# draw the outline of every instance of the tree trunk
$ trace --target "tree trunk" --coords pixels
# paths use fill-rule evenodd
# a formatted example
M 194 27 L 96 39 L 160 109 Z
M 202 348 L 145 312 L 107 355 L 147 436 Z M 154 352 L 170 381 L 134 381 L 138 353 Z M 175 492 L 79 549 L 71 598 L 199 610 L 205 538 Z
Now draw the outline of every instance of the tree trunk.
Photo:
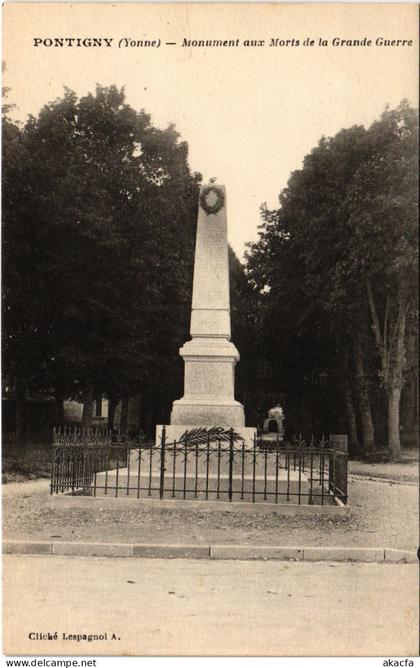
M 406 317 L 407 307 L 402 298 L 400 301 L 397 323 L 395 330 L 395 348 L 391 348 L 391 363 L 387 386 L 388 396 L 388 448 L 391 461 L 401 461 L 400 423 L 400 406 L 401 394 L 404 383 L 404 371 L 406 363 L 405 338 L 406 334 Z
M 116 409 L 118 404 L 118 400 L 112 397 L 110 397 L 108 401 L 108 420 L 107 425 L 108 429 L 112 431 L 114 428 L 114 424 Z
M 400 407 L 401 389 L 398 385 L 390 388 L 388 395 L 388 447 L 391 461 L 396 462 L 401 460 L 400 423 Z
M 391 323 L 389 317 L 389 308 L 386 309 L 382 334 L 379 322 L 372 287 L 367 280 L 367 291 L 374 335 L 381 362 L 383 384 L 386 389 L 388 402 L 388 448 L 391 461 L 399 461 L 401 457 L 401 446 L 399 429 L 401 392 L 404 384 L 404 372 L 406 361 L 405 339 L 406 335 L 406 324 L 407 314 L 410 302 L 402 281 L 399 285 L 397 298 L 398 312 L 396 319 Z M 387 296 L 387 308 L 389 302 Z
M 58 426 L 62 427 L 64 424 L 64 402 L 63 395 L 59 388 L 55 388 L 55 395 L 56 417 L 56 422 Z
M 128 430 L 128 414 L 129 402 L 129 398 L 128 396 L 124 396 L 122 400 L 121 410 L 120 423 L 120 432 L 124 434 L 126 434 Z
M 88 385 L 85 390 L 83 403 L 82 422 L 82 428 L 89 429 L 92 423 L 92 415 L 94 396 L 92 386 Z
M 21 447 L 25 446 L 26 428 L 26 380 L 17 377 L 15 385 L 15 397 L 16 419 L 16 446 Z
M 347 381 L 345 384 L 345 397 L 346 419 L 347 428 L 349 443 L 349 451 L 352 453 L 356 453 L 359 451 L 360 447 L 357 428 L 357 422 L 350 383 Z
M 373 452 L 375 448 L 374 432 L 374 428 L 371 410 L 369 391 L 365 373 L 362 349 L 359 336 L 357 337 L 354 348 L 355 365 L 356 373 L 356 386 L 362 434 L 363 449 L 366 455 Z
M 369 397 L 364 388 L 359 391 L 359 408 L 362 431 L 362 435 L 363 449 L 366 454 L 370 454 L 375 450 L 374 433 L 374 427 L 372 417 L 370 401 Z
M 142 425 L 145 433 L 148 438 L 153 437 L 152 414 L 152 410 L 149 402 L 147 402 L 147 405 L 143 405 L 143 420 Z

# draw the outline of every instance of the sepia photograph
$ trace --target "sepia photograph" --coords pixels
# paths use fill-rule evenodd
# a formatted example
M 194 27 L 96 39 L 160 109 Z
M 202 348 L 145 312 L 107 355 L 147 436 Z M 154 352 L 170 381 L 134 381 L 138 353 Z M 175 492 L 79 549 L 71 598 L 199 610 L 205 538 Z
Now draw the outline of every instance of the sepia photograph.
M 419 582 L 418 111 L 418 5 L 412 4 L 5 2 L 2 8 L 2 399 L 3 655 L 21 657 L 379 657 L 402 658 L 411 666 L 419 652 Z

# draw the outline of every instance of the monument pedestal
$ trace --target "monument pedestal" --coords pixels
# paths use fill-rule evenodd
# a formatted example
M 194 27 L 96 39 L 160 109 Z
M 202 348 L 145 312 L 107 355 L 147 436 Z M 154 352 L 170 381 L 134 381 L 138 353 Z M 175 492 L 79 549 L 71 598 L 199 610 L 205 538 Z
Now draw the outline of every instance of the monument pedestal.
M 171 415 L 171 425 L 198 425 L 243 427 L 245 423 L 243 406 L 234 399 L 234 369 L 236 362 L 239 358 L 239 354 L 232 342 L 222 338 L 197 337 L 186 343 L 179 351 L 184 360 L 185 366 L 185 384 L 184 397 L 174 402 Z

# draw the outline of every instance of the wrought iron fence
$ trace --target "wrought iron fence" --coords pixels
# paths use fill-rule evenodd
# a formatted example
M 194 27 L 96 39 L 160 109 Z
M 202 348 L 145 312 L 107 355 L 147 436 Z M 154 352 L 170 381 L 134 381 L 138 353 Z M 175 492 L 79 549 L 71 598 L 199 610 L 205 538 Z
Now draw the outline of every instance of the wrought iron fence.
M 338 441 L 332 435 L 329 442 L 323 439 L 317 442 L 313 439 L 307 442 L 300 438 L 288 443 L 280 442 L 268 445 L 256 437 L 250 445 L 239 439 L 232 429 L 226 438 L 211 439 L 195 441 L 187 436 L 179 441 L 168 442 L 163 428 L 161 445 L 146 443 L 139 438 L 129 437 L 99 429 L 82 431 L 74 428 L 54 431 L 54 453 L 50 494 L 59 493 L 81 494 L 95 496 L 120 496 L 214 500 L 323 505 L 347 502 L 347 454 L 343 439 Z

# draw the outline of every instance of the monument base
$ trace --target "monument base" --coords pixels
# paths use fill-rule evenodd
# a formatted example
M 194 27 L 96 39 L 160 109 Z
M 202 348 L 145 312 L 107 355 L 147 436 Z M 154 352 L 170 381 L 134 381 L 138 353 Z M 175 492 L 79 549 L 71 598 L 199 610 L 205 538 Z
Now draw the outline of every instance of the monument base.
M 244 479 L 241 474 L 241 463 L 234 462 L 232 481 L 232 501 L 240 502 L 244 501 L 274 504 L 277 488 L 277 503 L 298 504 L 309 504 L 309 482 L 306 475 L 292 470 L 288 472 L 283 469 L 278 469 L 278 475 L 261 475 L 261 467 L 254 479 L 249 475 L 252 471 L 251 459 L 247 466 L 248 471 Z M 169 451 L 165 460 L 165 474 L 164 499 L 174 498 L 190 500 L 228 501 L 229 479 L 226 468 L 218 475 L 216 462 L 212 464 L 210 471 L 206 477 L 205 457 L 201 458 L 197 475 L 195 469 L 195 461 L 190 461 L 186 474 L 183 469 L 183 462 L 181 461 L 180 470 L 173 474 L 173 455 Z M 97 473 L 91 487 L 92 491 L 96 497 L 106 496 L 113 497 L 151 498 L 160 499 L 160 460 L 158 456 L 151 466 L 148 461 L 142 462 L 140 473 L 132 461 L 129 468 Z M 312 489 L 313 503 L 319 503 L 322 492 L 321 485 L 315 484 Z M 333 503 L 333 499 L 324 489 L 323 504 Z
M 202 424 L 173 424 L 169 425 L 165 425 L 166 435 L 166 442 L 168 443 L 179 440 L 185 432 L 197 429 L 209 429 L 212 427 L 207 427 Z M 256 436 L 256 429 L 252 427 L 233 427 L 235 432 L 243 439 L 246 449 L 250 449 L 254 447 L 254 439 Z M 156 425 L 156 445 L 160 445 L 163 425 Z M 234 448 L 242 447 L 242 442 L 240 441 L 234 444 Z M 229 425 L 224 428 L 230 429 Z
M 238 427 L 244 427 L 245 421 L 243 405 L 232 399 L 220 399 L 214 400 L 183 397 L 173 403 L 171 415 L 171 425 L 175 426 L 189 424 L 202 425 Z
M 268 442 L 274 444 L 278 442 L 279 443 L 284 442 L 284 431 L 279 432 L 277 433 L 262 433 L 260 437 L 260 441 L 263 442 Z

